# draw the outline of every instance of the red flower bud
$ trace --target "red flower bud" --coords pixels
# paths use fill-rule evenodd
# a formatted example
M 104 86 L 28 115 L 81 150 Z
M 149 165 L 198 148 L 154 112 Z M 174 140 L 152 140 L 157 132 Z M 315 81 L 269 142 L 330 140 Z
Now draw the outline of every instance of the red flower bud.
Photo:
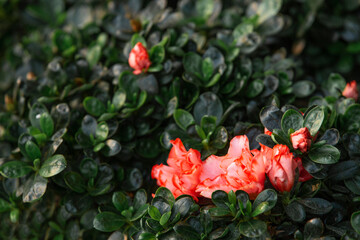
M 306 127 L 305 127 L 298 130 L 290 135 L 291 140 L 294 149 L 298 149 L 303 153 L 308 151 L 311 145 L 311 141 L 312 137 L 311 137 L 310 133 Z
M 352 98 L 356 101 L 357 101 L 359 93 L 358 94 L 357 84 L 355 80 L 354 80 L 349 83 L 347 83 L 345 88 L 342 93 L 342 95 L 346 97 L 347 98 Z
M 141 73 L 142 71 L 147 72 L 147 71 L 151 64 L 148 53 L 146 49 L 142 44 L 141 42 L 138 42 L 131 51 L 129 57 L 128 62 L 130 66 L 130 67 L 134 69 L 133 73 L 137 75 Z
M 281 192 L 285 191 L 290 192 L 294 184 L 295 176 L 295 169 L 297 168 L 297 164 L 293 158 L 293 154 L 290 152 L 289 148 L 285 145 L 276 145 L 273 149 L 272 156 L 268 164 L 266 171 L 270 181 L 275 188 L 276 189 Z

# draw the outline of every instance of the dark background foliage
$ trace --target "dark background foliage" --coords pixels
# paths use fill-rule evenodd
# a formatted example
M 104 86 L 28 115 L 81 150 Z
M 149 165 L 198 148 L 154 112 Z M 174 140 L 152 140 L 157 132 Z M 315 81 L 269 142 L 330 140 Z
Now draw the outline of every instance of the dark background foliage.
M 360 151 L 360 105 L 340 95 L 346 83 L 359 77 L 360 25 L 359 2 L 355 0 L 335 1 L 310 0 L 258 1 L 243 0 L 231 1 L 210 0 L 188 1 L 142 1 L 6 0 L 0 0 L 0 195 L 0 239 L 160 239 L 293 239 L 339 239 L 358 239 L 360 231 L 359 197 L 360 193 L 359 155 Z M 216 192 L 211 199 L 203 199 L 197 204 L 187 195 L 175 200 L 165 188 L 158 188 L 149 175 L 153 164 L 165 163 L 170 147 L 169 139 L 181 138 L 185 145 L 201 151 L 203 159 L 212 154 L 226 154 L 229 140 L 236 135 L 245 134 L 249 137 L 251 149 L 258 148 L 259 142 L 272 144 L 269 139 L 260 139 L 264 126 L 279 128 L 283 115 L 289 108 L 309 113 L 317 111 L 324 115 L 319 126 L 318 147 L 322 147 L 324 155 L 342 153 L 338 162 L 312 155 L 303 165 L 315 177 L 311 181 L 296 185 L 289 195 L 278 194 L 269 186 L 253 203 L 244 192 Z M 147 46 L 152 64 L 148 73 L 135 76 L 127 64 L 129 51 L 139 41 Z M 261 108 L 272 106 L 260 115 Z

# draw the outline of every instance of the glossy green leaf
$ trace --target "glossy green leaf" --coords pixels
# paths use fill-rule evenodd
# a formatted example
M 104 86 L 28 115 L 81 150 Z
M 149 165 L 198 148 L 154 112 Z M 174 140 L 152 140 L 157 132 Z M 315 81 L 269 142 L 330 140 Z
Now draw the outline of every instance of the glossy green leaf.
M 0 213 L 8 211 L 11 209 L 11 204 L 7 201 L 1 198 L 0 199 Z
M 4 163 L 0 167 L 0 174 L 7 178 L 17 178 L 22 177 L 31 172 L 32 171 L 32 167 L 27 164 L 27 163 L 19 161 L 12 161 Z
M 360 211 L 356 212 L 354 212 L 351 216 L 351 225 L 356 232 L 360 234 Z
M 27 181 L 24 186 L 24 190 L 22 198 L 23 202 L 31 202 L 40 199 L 45 193 L 47 186 L 47 179 L 46 179 L 39 175 L 34 175 L 36 176 L 31 176 Z
M 64 180 L 67 186 L 72 190 L 78 193 L 84 193 L 86 190 L 86 188 L 84 180 L 80 174 L 76 172 L 67 172 L 64 176 Z
M 324 111 L 321 107 L 317 106 L 309 111 L 305 116 L 305 118 L 303 124 L 304 127 L 307 127 L 311 135 L 311 136 L 315 136 L 319 130 L 324 120 L 325 116 Z
M 36 159 L 40 159 L 41 157 L 41 152 L 38 146 L 32 141 L 28 141 L 27 143 L 26 141 L 25 148 L 27 155 L 32 161 Z
M 149 214 L 151 218 L 157 221 L 159 221 L 162 216 L 160 212 L 157 208 L 153 206 L 149 206 L 148 210 L 148 214 Z
M 267 226 L 265 222 L 259 220 L 251 219 L 251 220 L 239 223 L 239 230 L 241 234 L 247 237 L 252 238 L 259 237 L 267 231 Z
M 186 131 L 186 130 L 189 126 L 194 124 L 195 122 L 194 118 L 193 117 L 190 113 L 185 110 L 181 109 L 176 109 L 174 112 L 173 116 L 176 123 L 180 128 Z
M 309 151 L 309 158 L 313 161 L 317 163 L 324 164 L 333 164 L 338 162 L 340 158 L 340 154 L 339 150 L 335 147 L 330 145 L 324 145 L 320 147 Z
M 92 115 L 97 117 L 105 113 L 105 107 L 103 103 L 101 101 L 94 97 L 86 97 L 83 102 L 84 107 L 87 112 Z
M 114 192 L 112 196 L 112 202 L 114 206 L 115 206 L 117 210 L 121 212 L 122 211 L 127 209 L 129 204 L 127 196 L 122 192 Z
M 119 215 L 111 212 L 102 212 L 95 217 L 93 223 L 94 228 L 100 231 L 105 232 L 112 232 L 117 230 L 121 228 L 125 223 L 124 219 Z
M 304 123 L 303 116 L 299 112 L 293 109 L 290 109 L 286 111 L 282 117 L 281 122 L 281 126 L 284 133 L 288 134 L 289 130 L 292 129 L 295 131 L 296 131 L 303 127 L 303 121 Z
M 41 114 L 40 119 L 40 127 L 43 132 L 49 137 L 51 137 L 54 131 L 54 122 L 52 118 L 49 114 L 50 113 L 45 112 Z
M 39 169 L 39 174 L 43 177 L 47 178 L 56 175 L 61 172 L 65 169 L 67 164 L 65 159 L 63 155 L 57 154 L 44 161 L 44 162 L 41 166 L 40 171 Z

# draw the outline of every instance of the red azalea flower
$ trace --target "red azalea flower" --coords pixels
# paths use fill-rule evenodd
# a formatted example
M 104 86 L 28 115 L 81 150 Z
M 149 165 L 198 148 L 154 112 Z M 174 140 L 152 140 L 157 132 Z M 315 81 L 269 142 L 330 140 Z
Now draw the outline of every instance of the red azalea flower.
M 128 61 L 130 67 L 134 69 L 133 73 L 137 75 L 140 74 L 141 74 L 142 71 L 147 72 L 147 71 L 151 64 L 148 53 L 146 49 L 142 44 L 141 42 L 138 42 L 133 48 L 130 53 Z
M 192 196 L 196 201 L 199 194 L 194 191 L 199 182 L 199 176 L 201 172 L 202 167 L 202 163 L 199 151 L 191 149 L 187 152 L 184 146 L 180 139 L 176 139 L 175 141 L 171 141 L 173 146 L 169 154 L 167 162 L 169 166 L 164 165 L 162 164 L 153 166 L 151 175 L 153 179 L 157 179 L 157 184 L 164 187 L 168 188 L 173 194 L 175 198 L 183 194 L 187 194 Z
M 312 138 L 309 131 L 306 127 L 305 127 L 296 131 L 290 135 L 291 140 L 294 149 L 298 149 L 303 153 L 307 152 L 310 148 L 311 144 L 311 140 Z
M 346 97 L 347 98 L 352 98 L 356 101 L 357 101 L 359 93 L 358 94 L 357 84 L 355 80 L 354 80 L 349 83 L 347 83 L 345 88 L 342 93 L 342 95 Z
M 289 192 L 292 188 L 294 184 L 295 176 L 295 169 L 297 168 L 297 164 L 294 159 L 292 154 L 287 146 L 279 144 L 279 145 L 274 146 L 271 158 L 267 167 L 267 171 L 266 172 L 272 184 L 278 191 L 282 192 L 286 191 Z
M 228 192 L 231 190 L 243 190 L 247 192 L 251 199 L 255 199 L 258 194 L 263 190 L 265 178 L 265 170 L 263 162 L 259 152 L 254 156 L 250 151 L 248 138 L 245 136 L 236 136 L 231 140 L 229 149 L 227 155 L 220 157 L 213 155 L 207 158 L 203 165 L 203 168 L 200 177 L 200 182 L 196 190 L 201 195 L 210 199 L 212 193 L 217 190 L 222 190 Z

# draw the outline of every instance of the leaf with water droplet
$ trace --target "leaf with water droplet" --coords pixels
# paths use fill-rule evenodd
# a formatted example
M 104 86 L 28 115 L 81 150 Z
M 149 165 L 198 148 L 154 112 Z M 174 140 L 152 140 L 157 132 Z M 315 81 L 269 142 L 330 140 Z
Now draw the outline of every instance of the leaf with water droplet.
M 31 202 L 36 200 L 42 197 L 44 194 L 46 190 L 47 186 L 47 179 L 46 179 L 39 175 L 38 175 L 30 177 L 26 183 L 25 183 L 23 195 L 23 202 Z
M 42 165 L 39 171 L 39 173 L 42 177 L 46 177 L 46 178 L 54 176 L 63 171 L 66 167 L 66 161 L 63 155 L 57 154 L 46 160 Z

